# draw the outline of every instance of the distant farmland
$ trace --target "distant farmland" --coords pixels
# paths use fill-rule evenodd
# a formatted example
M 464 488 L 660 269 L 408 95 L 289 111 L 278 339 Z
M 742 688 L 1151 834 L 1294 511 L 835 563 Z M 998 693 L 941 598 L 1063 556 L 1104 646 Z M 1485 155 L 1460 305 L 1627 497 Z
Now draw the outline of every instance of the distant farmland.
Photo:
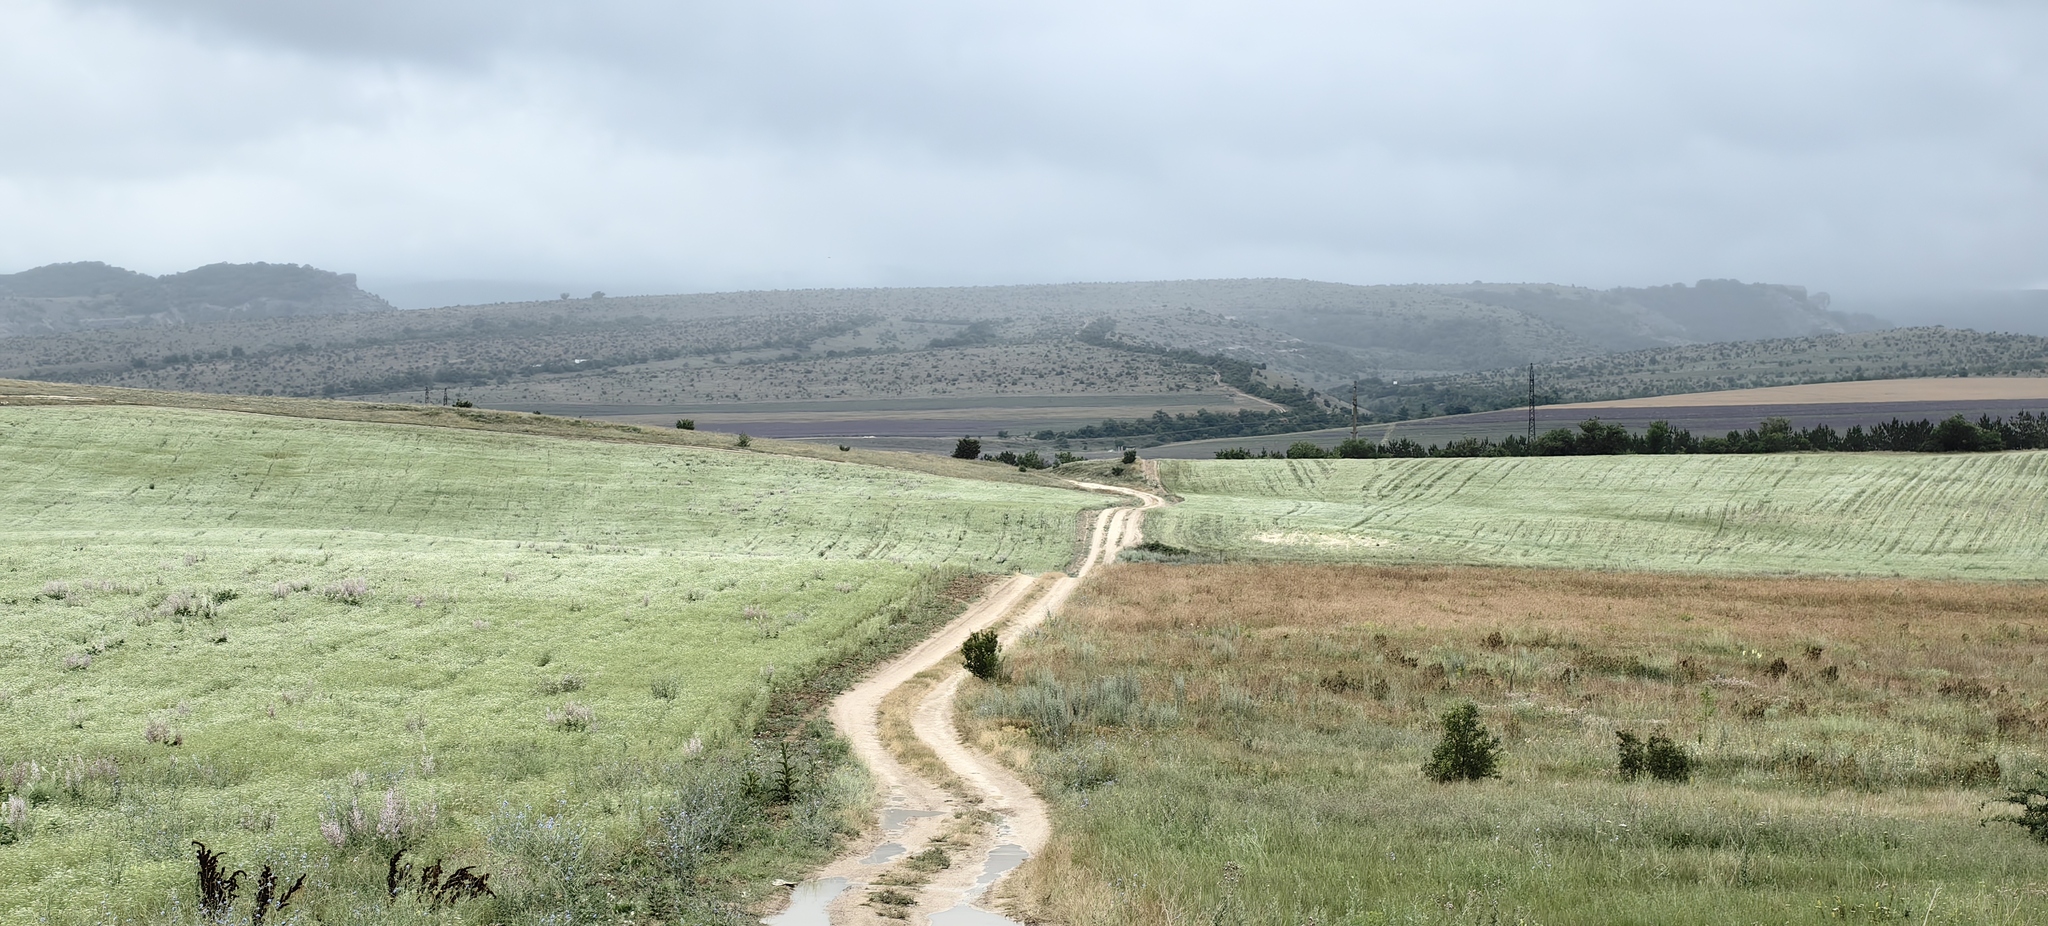
M 1802 429 L 1825 423 L 1839 431 L 1898 419 L 1938 421 L 1954 415 L 2008 417 L 2020 411 L 2048 411 L 2048 377 L 1964 377 L 1827 383 L 1542 406 L 1535 408 L 1537 430 L 1572 427 L 1591 417 L 1640 431 L 1659 419 L 1700 436 L 1721 436 L 1732 430 L 1753 428 L 1766 417 L 1785 417 Z M 1467 438 L 1494 439 L 1526 433 L 1528 410 L 1519 408 L 1360 426 L 1359 436 L 1377 441 L 1405 438 L 1427 445 Z M 1307 440 L 1328 447 L 1350 436 L 1348 427 L 1263 437 L 1176 443 L 1148 450 L 1148 455 L 1163 459 L 1208 459 L 1218 450 L 1241 447 L 1278 453 L 1295 441 Z
M 1147 537 L 1196 550 L 1255 559 L 1518 565 L 1762 574 L 1785 573 L 2048 579 L 2048 451 L 1974 455 L 1822 454 L 1455 459 L 1182 461 L 1162 464 L 1166 487 L 1186 500 L 1147 521 Z

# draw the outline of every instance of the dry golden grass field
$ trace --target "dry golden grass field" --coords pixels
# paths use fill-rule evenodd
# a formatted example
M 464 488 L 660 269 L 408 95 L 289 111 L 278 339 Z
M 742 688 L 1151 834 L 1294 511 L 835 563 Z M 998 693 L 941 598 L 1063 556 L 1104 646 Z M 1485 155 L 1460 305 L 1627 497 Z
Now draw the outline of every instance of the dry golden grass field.
M 1064 612 L 1008 654 L 1008 681 L 967 691 L 969 734 L 1033 773 L 1055 807 L 1055 846 L 1024 869 L 1015 898 L 1052 921 L 1068 923 L 1784 923 L 1797 922 L 2030 923 L 2048 920 L 2048 848 L 1999 818 L 2008 806 L 1992 801 L 2048 765 L 2048 586 L 1915 580 L 1766 579 L 1502 569 L 1291 565 L 1129 565 L 1102 572 Z M 1437 785 L 1421 775 L 1448 707 L 1471 700 L 1506 749 L 1500 779 Z M 1623 781 L 1617 773 L 1617 732 L 1669 737 L 1695 760 L 1690 782 Z

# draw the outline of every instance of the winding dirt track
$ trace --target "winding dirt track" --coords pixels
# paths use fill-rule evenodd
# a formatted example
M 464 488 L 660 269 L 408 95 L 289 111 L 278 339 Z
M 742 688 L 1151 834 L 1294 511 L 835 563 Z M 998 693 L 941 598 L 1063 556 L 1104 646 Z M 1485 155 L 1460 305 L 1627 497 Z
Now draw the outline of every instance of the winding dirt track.
M 814 875 L 814 879 L 845 878 L 849 887 L 826 908 L 831 924 L 902 923 L 903 919 L 885 918 L 865 901 L 875 880 L 936 838 L 947 839 L 953 863 L 920 889 L 908 922 L 918 923 L 977 899 L 988 885 L 979 881 L 993 852 L 1036 854 L 1043 848 L 1050 832 L 1045 802 L 1006 767 L 962 742 L 952 719 L 952 700 L 967 673 L 957 668 L 928 690 L 912 711 L 911 726 L 916 736 L 939 757 L 957 781 L 951 790 L 905 766 L 884 745 L 879 727 L 882 702 L 893 692 L 959 651 L 969 633 L 1007 622 L 1000 635 L 1007 645 L 1055 612 L 1096 567 L 1114 560 L 1120 550 L 1139 543 L 1143 512 L 1166 504 L 1159 496 L 1122 487 L 1077 482 L 1079 488 L 1129 496 L 1141 505 L 1105 509 L 1097 515 L 1085 557 L 1074 574 L 1047 579 L 1019 574 L 1003 581 L 944 629 L 835 700 L 828 711 L 832 721 L 870 771 L 884 797 L 881 830 Z M 998 817 L 994 827 L 971 825 L 971 811 L 985 810 Z

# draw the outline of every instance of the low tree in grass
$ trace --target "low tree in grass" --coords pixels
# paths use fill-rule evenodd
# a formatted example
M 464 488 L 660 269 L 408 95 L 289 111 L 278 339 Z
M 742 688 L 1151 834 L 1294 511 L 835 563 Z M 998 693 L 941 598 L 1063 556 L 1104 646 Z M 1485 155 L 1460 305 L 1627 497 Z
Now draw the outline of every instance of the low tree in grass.
M 678 419 L 675 424 L 675 429 L 686 430 L 695 430 L 695 424 L 694 419 L 685 419 Z
M 2017 809 L 2018 813 L 2001 818 L 2025 829 L 2039 841 L 2048 843 L 2048 788 L 2048 773 L 2036 771 L 2037 787 L 2014 788 L 2005 797 L 1989 802 L 2007 804 Z
M 1654 734 L 1649 738 L 1646 753 L 1646 769 L 1653 779 L 1666 782 L 1681 783 L 1689 781 L 1692 771 L 1693 759 L 1686 749 L 1664 736 Z
M 1121 463 L 1126 466 L 1136 464 L 1138 455 L 1136 449 L 1128 449 L 1123 452 L 1121 459 Z
M 1498 768 L 1502 755 L 1501 742 L 1480 723 L 1478 707 L 1471 702 L 1465 702 L 1446 712 L 1441 719 L 1443 736 L 1423 770 L 1428 777 L 1437 782 L 1475 781 L 1491 777 L 1499 777 Z
M 955 459 L 976 460 L 981 456 L 981 442 L 975 438 L 962 436 L 957 442 L 952 454 Z
M 1640 738 L 1630 731 L 1616 731 L 1618 762 L 1617 771 L 1620 778 L 1631 781 L 1638 779 L 1644 774 L 1647 764 L 1646 747 Z
M 994 630 L 982 630 L 970 634 L 961 647 L 967 670 L 976 677 L 986 681 L 995 679 L 1001 671 L 1000 643 Z
M 1692 771 L 1693 759 L 1686 749 L 1661 734 L 1653 734 L 1645 741 L 1626 731 L 1617 731 L 1619 776 L 1625 780 L 1635 780 L 1646 774 L 1655 780 L 1678 783 L 1689 782 Z

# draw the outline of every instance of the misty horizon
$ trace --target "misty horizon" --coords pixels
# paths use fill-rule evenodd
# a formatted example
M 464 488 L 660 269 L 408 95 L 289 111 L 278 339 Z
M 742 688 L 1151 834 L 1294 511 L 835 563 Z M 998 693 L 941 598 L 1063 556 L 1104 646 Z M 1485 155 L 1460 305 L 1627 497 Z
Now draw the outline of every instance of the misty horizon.
M 27 1 L 0 14 L 0 68 L 15 145 L 0 154 L 0 267 L 93 259 L 160 275 L 214 262 L 296 262 L 349 273 L 408 307 L 503 296 L 1238 278 L 1305 279 L 1367 285 L 1521 280 L 1609 289 L 1718 278 L 1786 283 L 1834 293 L 1843 308 L 2048 286 L 2048 186 L 2039 170 L 2048 144 L 2048 68 L 2027 40 L 2048 31 L 2048 10 L 2007 4 L 1909 2 L 1669 9 L 1595 3 L 1538 10 L 1484 1 L 1418 9 L 1294 4 L 1254 12 L 1226 7 L 1040 7 L 1029 12 L 889 6 L 683 11 L 647 4 L 298 4 Z

